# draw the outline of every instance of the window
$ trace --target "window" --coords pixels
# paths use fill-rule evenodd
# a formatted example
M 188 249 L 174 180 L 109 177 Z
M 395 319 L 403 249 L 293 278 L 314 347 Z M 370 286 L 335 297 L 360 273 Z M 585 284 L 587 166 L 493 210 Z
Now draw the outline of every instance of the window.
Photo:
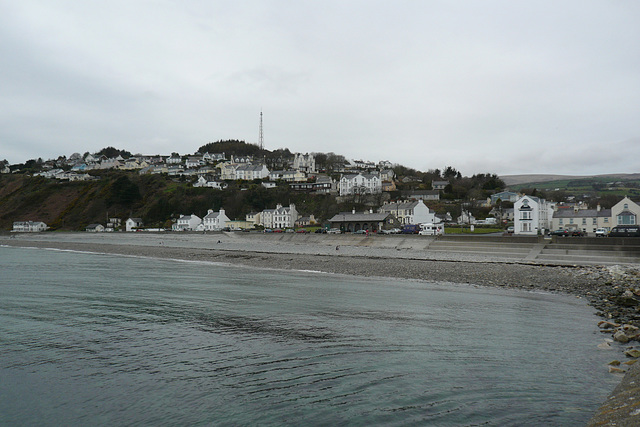
M 574 222 L 573 218 L 570 219 L 570 224 L 573 224 Z
M 604 223 L 608 223 L 609 222 L 609 218 L 607 217 L 604 218 Z
M 617 216 L 617 224 L 620 225 L 635 225 L 636 223 L 636 216 L 633 214 L 629 212 L 624 212 Z
M 583 218 L 582 221 L 582 225 L 586 225 L 586 218 Z
M 563 225 L 563 220 L 561 217 L 559 220 L 559 225 Z
M 592 223 L 593 225 L 597 225 L 597 218 L 593 218 Z

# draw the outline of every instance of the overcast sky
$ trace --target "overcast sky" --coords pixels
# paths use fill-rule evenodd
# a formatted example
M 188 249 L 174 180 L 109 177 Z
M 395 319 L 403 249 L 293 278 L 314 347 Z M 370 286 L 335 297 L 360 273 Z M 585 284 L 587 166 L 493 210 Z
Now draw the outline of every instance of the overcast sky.
M 258 143 L 260 110 L 264 113 L 265 149 L 289 148 L 293 152 L 334 152 L 353 159 L 387 160 L 424 171 L 451 165 L 466 175 L 487 172 L 502 174 L 547 173 L 580 175 L 640 172 L 640 0 L 478 1 L 474 0 L 352 1 L 224 1 L 201 0 L 160 1 L 0 0 L 0 158 L 15 162 L 95 151 L 108 146 L 144 154 L 194 153 L 202 144 L 228 138 Z

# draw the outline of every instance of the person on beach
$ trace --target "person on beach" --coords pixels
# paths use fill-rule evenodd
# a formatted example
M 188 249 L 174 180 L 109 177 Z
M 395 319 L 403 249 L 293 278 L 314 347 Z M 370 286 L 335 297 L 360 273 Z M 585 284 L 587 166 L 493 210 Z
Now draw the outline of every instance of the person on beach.
M 339 249 L 339 245 L 336 246 L 336 251 L 340 250 Z

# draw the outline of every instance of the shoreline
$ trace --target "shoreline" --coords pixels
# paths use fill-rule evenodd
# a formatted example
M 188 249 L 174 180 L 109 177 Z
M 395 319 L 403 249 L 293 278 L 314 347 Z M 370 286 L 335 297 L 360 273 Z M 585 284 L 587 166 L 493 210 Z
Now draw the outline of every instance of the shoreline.
M 548 265 L 516 262 L 504 259 L 462 256 L 451 254 L 434 259 L 412 257 L 410 251 L 387 251 L 380 249 L 345 246 L 329 246 L 266 242 L 262 239 L 234 239 L 233 235 L 158 234 L 122 233 L 106 235 L 92 235 L 85 233 L 46 233 L 14 235 L 0 234 L 0 245 L 9 247 L 44 248 L 92 253 L 219 263 L 276 270 L 309 271 L 353 276 L 445 282 L 487 287 L 571 295 L 586 299 L 603 321 L 599 323 L 602 332 L 611 336 L 623 330 L 625 324 L 639 326 L 640 302 L 640 273 L 638 266 L 562 265 Z M 596 414 L 589 425 L 604 425 L 613 420 L 623 424 L 637 415 L 633 411 L 640 402 L 640 388 L 635 385 L 640 382 L 640 363 L 626 367 L 627 371 L 610 365 L 609 371 L 621 376 L 622 381 Z M 627 343 L 627 349 L 640 339 L 638 334 Z M 614 353 L 611 358 L 625 358 L 622 354 Z

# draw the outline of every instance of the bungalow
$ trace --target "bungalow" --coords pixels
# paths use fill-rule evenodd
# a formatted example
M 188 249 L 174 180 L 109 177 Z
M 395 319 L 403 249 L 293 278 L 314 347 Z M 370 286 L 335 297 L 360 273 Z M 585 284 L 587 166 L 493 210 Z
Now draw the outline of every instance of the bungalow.
M 444 190 L 447 185 L 449 185 L 449 181 L 433 181 L 432 184 L 432 189 L 435 190 Z
M 495 205 L 498 201 L 499 200 L 503 202 L 511 202 L 515 203 L 519 196 L 518 193 L 507 191 L 502 191 L 491 195 L 488 201 L 490 205 Z
M 143 222 L 141 218 L 128 218 L 125 223 L 125 227 L 126 231 L 130 232 L 142 227 L 143 226 Z
M 13 223 L 13 232 L 40 232 L 45 231 L 49 228 L 44 222 L 36 221 L 17 221 Z
M 105 231 L 105 227 L 103 225 L 99 224 L 90 224 L 84 229 L 88 232 L 103 232 Z
M 203 219 L 204 230 L 209 231 L 217 231 L 221 230 L 227 226 L 227 223 L 231 220 L 225 215 L 225 210 L 221 208 L 218 213 L 210 209 L 207 214 Z

